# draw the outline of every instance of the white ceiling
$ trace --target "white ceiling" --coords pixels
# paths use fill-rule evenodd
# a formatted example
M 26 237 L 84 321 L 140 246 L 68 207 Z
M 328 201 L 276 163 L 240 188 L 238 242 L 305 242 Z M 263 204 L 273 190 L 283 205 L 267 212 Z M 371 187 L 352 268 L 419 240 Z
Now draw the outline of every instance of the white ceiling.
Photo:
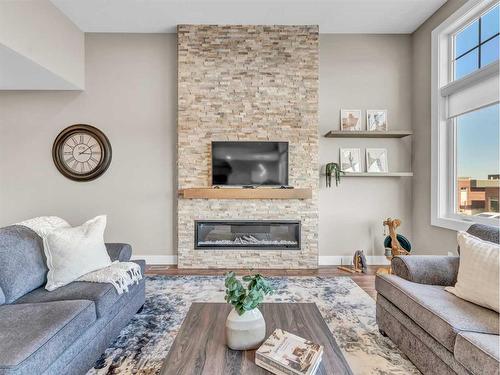
M 321 33 L 412 33 L 447 0 L 50 0 L 84 32 L 174 33 L 178 24 L 319 24 Z

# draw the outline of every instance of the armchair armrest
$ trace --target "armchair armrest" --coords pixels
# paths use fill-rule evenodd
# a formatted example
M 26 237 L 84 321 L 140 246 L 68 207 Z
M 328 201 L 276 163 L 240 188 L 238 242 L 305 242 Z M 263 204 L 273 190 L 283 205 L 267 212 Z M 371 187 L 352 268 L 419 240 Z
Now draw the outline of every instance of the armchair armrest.
M 106 249 L 112 261 L 116 261 L 117 260 L 121 262 L 125 262 L 130 260 L 131 258 L 132 253 L 132 249 L 130 245 L 129 244 L 119 243 L 105 243 Z
M 458 272 L 460 256 L 423 256 L 413 255 L 411 256 L 399 256 L 392 259 L 391 265 L 394 274 L 409 281 L 421 284 L 439 285 L 446 286 L 453 286 L 456 282 Z

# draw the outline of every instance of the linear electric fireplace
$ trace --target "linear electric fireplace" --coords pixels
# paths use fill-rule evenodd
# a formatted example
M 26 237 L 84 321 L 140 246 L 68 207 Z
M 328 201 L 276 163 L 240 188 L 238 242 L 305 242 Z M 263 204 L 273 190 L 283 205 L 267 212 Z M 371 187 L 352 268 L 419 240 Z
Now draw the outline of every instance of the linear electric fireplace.
M 291 250 L 300 250 L 300 221 L 272 221 L 268 220 L 252 221 L 245 221 L 241 220 L 233 221 L 198 221 L 195 221 L 195 249 L 251 248 L 256 249 Z

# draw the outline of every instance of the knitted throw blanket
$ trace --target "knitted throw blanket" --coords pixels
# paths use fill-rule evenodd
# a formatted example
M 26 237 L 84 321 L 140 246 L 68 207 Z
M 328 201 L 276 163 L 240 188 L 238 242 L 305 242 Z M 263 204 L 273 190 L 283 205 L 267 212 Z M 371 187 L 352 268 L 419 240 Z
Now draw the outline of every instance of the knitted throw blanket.
M 91 272 L 80 277 L 77 281 L 82 281 L 102 283 L 111 283 L 120 295 L 124 292 L 128 292 L 128 287 L 139 282 L 142 278 L 141 269 L 139 265 L 133 262 L 123 262 L 115 261 L 109 266 L 99 270 Z
M 133 262 L 123 262 L 115 261 L 108 266 L 86 274 L 78 278 L 76 281 L 83 281 L 101 283 L 108 283 L 112 284 L 118 293 L 118 295 L 128 291 L 128 287 L 140 281 L 143 278 L 140 266 Z M 47 216 L 43 217 L 39 217 L 21 222 L 16 224 L 26 226 L 35 232 L 45 241 L 45 237 L 54 230 L 60 228 L 66 228 L 70 227 L 69 223 L 58 217 Z

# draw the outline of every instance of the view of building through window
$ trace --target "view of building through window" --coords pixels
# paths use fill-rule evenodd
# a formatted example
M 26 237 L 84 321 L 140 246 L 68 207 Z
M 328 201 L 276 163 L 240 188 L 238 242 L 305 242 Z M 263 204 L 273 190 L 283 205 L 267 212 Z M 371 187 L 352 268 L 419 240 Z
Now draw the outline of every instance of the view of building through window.
M 500 47 L 499 42 L 500 38 L 499 33 L 499 21 L 500 17 L 499 10 L 499 6 L 497 5 L 481 17 L 475 20 L 462 30 L 455 35 L 454 42 L 454 79 L 459 79 L 470 73 L 491 63 L 499 60 L 499 55 Z
M 456 136 L 456 167 L 457 189 L 457 213 L 468 215 L 476 215 L 482 217 L 493 217 L 500 218 L 499 209 L 500 174 L 500 136 L 499 105 L 496 104 L 458 117 L 455 122 Z

